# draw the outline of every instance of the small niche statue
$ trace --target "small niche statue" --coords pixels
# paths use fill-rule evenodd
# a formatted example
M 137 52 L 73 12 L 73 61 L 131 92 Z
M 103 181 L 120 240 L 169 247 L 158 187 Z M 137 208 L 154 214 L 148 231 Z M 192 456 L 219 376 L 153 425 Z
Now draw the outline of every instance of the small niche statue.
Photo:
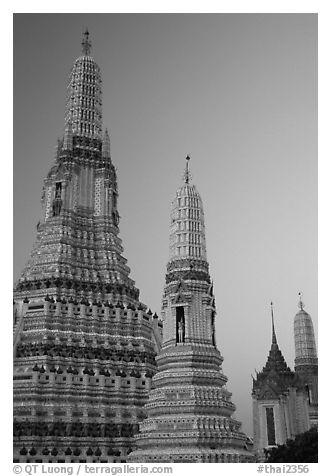
M 178 334 L 178 341 L 179 343 L 183 343 L 184 341 L 184 321 L 182 317 L 178 322 L 177 332 Z
M 56 184 L 55 195 L 55 199 L 61 199 L 62 188 L 62 184 L 61 182 L 57 182 Z

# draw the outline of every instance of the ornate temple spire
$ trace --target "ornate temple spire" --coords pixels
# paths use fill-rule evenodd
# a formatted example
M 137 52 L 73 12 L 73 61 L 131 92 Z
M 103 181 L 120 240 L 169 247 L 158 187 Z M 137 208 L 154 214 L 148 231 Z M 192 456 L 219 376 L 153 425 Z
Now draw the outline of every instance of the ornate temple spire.
M 86 29 L 83 35 L 83 39 L 81 44 L 82 46 L 82 52 L 84 56 L 88 56 L 90 55 L 91 47 L 91 43 L 89 39 L 89 32 L 87 28 Z
M 204 216 L 202 201 L 200 196 L 195 186 L 190 182 L 191 178 L 191 174 L 189 170 L 189 163 L 190 157 L 186 156 L 186 166 L 184 176 L 184 182 L 176 192 L 176 196 L 172 203 L 170 234 L 170 260 L 189 260 L 191 264 L 203 261 L 207 261 Z
M 137 449 L 130 454 L 129 461 L 136 462 L 196 462 L 247 462 L 251 460 L 251 442 L 240 429 L 241 423 L 232 417 L 235 407 L 231 400 L 231 394 L 226 387 L 227 378 L 223 373 L 221 365 L 223 358 L 217 348 L 215 332 L 216 318 L 216 307 L 206 254 L 205 230 L 202 200 L 196 188 L 190 181 L 189 162 L 191 157 L 187 156 L 184 180 L 172 203 L 170 233 L 170 255 L 167 266 L 161 313 L 163 324 L 163 338 L 162 347 L 157 357 L 158 370 L 153 380 L 149 401 L 146 406 L 147 418 L 140 425 L 141 436 L 136 439 Z
M 302 293 L 299 293 L 299 310 L 295 316 L 294 321 L 295 367 L 295 372 L 301 377 L 305 384 L 308 393 L 309 409 L 309 420 L 312 425 L 316 425 L 318 420 L 318 361 L 313 324 L 311 317 L 304 309 L 304 304 L 302 301 Z
M 271 302 L 271 307 L 272 329 L 272 341 L 271 346 L 267 360 L 266 364 L 263 369 L 263 371 L 259 373 L 259 375 L 263 374 L 266 375 L 272 370 L 284 372 L 290 372 L 290 369 L 287 364 L 278 345 L 275 331 L 274 322 L 273 306 L 273 302 Z
M 14 459 L 18 462 L 56 462 L 68 460 L 78 462 L 80 458 L 109 462 L 125 461 L 134 444 L 134 435 L 138 430 L 138 422 L 145 417 L 142 407 L 147 400 L 153 374 L 156 370 L 155 354 L 161 345 L 162 322 L 139 301 L 139 292 L 130 274 L 119 233 L 118 191 L 116 169 L 110 158 L 110 139 L 107 131 L 103 134 L 101 117 L 101 79 L 100 68 L 89 54 L 90 50 L 89 34 L 85 31 L 83 43 L 83 54 L 75 60 L 69 76 L 64 137 L 58 143 L 56 159 L 44 180 L 42 196 L 42 213 L 37 228 L 37 237 L 29 259 L 15 287 L 14 324 Z M 119 347 L 121 356 L 115 361 L 112 357 Z M 60 393 L 55 382 L 61 380 L 62 388 Z M 125 376 L 126 390 L 119 384 Z M 70 362 L 64 362 L 62 355 L 70 356 Z M 56 349 L 50 358 L 50 349 Z M 88 399 L 82 399 L 82 395 L 89 395 Z M 111 450 L 107 442 L 111 438 Z
M 55 163 L 45 178 L 42 196 L 42 218 L 41 223 L 46 228 L 41 228 L 42 238 L 37 242 L 43 246 L 34 248 L 29 261 L 23 271 L 20 279 L 39 280 L 46 276 L 66 277 L 80 282 L 109 283 L 120 282 L 129 288 L 133 295 L 138 296 L 140 292 L 134 288 L 134 281 L 129 277 L 130 271 L 122 254 L 123 250 L 119 236 L 118 192 L 116 170 L 110 159 L 110 140 L 107 130 L 103 135 L 102 126 L 102 110 L 101 71 L 94 59 L 88 55 L 90 48 L 89 33 L 86 29 L 82 43 L 84 56 L 80 55 L 74 62 L 69 75 L 67 90 L 64 135 L 57 145 Z M 45 245 L 49 239 L 48 226 L 53 226 L 52 220 L 60 217 L 66 219 L 66 233 L 69 237 L 66 246 L 61 245 L 61 231 L 56 237 L 59 252 L 55 253 L 55 240 L 50 247 Z M 101 220 L 107 217 L 107 229 L 103 229 L 103 237 L 98 245 L 93 224 L 84 222 L 87 217 L 96 217 Z M 103 240 L 107 233 L 110 238 L 106 246 Z M 91 248 L 97 246 L 98 252 Z
M 91 48 L 91 43 L 89 39 L 89 33 L 87 29 L 84 34 L 82 43 L 83 55 L 78 57 L 74 63 L 69 78 L 67 89 L 67 95 L 65 119 L 65 127 L 70 120 L 72 127 L 72 132 L 74 136 L 79 136 L 91 139 L 97 139 L 101 140 L 102 136 L 102 85 L 100 68 L 91 56 L 89 56 Z
M 276 344 L 277 346 L 277 340 L 275 331 L 274 322 L 273 306 L 273 302 L 271 302 L 271 310 L 272 326 L 272 344 Z
M 299 301 L 298 305 L 299 309 L 294 319 L 294 330 L 295 352 L 295 368 L 307 365 L 317 365 L 317 355 L 314 331 L 314 329 L 311 317 L 304 309 L 305 305 L 302 301 L 302 294 L 300 291 L 299 296 Z

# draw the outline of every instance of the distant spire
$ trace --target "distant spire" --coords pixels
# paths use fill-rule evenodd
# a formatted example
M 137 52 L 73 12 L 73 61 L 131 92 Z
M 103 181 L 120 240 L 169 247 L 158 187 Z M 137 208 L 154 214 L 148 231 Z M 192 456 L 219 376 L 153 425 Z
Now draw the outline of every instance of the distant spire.
M 300 310 L 304 310 L 304 306 L 305 306 L 302 300 L 302 293 L 300 292 L 298 293 L 299 297 L 299 301 L 298 306 L 300 309 Z
M 81 44 L 82 46 L 82 51 L 84 55 L 85 56 L 89 56 L 91 49 L 91 43 L 89 39 L 89 32 L 87 28 L 86 29 L 83 35 L 83 39 Z
M 186 184 L 190 184 L 189 183 L 192 177 L 190 172 L 189 169 L 189 165 L 190 157 L 191 156 L 187 155 L 186 160 L 186 164 L 184 176 L 184 180 Z
M 306 369 L 310 372 L 313 367 L 318 365 L 317 355 L 313 323 L 311 317 L 304 309 L 305 306 L 302 300 L 302 293 L 298 292 L 299 300 L 298 306 L 300 310 L 295 316 L 294 321 L 295 362 L 295 370 L 302 370 Z
M 273 306 L 273 302 L 271 302 L 271 309 L 272 325 L 272 344 L 277 344 L 277 340 L 275 330 L 274 323 Z

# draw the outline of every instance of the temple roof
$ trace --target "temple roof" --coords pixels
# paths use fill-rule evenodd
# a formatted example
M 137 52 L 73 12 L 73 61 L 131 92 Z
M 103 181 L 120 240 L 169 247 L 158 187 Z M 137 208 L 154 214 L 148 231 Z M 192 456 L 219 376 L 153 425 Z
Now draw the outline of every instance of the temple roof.
M 261 372 L 256 372 L 256 376 L 253 380 L 253 394 L 257 395 L 259 398 L 263 398 L 267 388 L 274 395 L 283 393 L 291 386 L 299 387 L 301 384 L 300 380 L 296 374 L 289 368 L 281 351 L 278 345 L 274 326 L 273 307 L 271 302 L 272 330 L 272 343 L 266 363 Z

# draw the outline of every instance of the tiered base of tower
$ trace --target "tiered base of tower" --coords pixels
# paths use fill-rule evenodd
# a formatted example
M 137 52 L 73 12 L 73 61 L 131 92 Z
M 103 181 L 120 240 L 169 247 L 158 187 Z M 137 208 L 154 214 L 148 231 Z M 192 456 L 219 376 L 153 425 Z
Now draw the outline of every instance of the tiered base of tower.
M 77 302 L 75 298 L 63 296 L 55 301 L 47 296 L 42 297 L 43 290 L 29 291 L 30 303 L 26 298 L 23 307 L 22 316 L 17 320 L 15 338 L 14 411 L 14 462 L 124 462 L 134 443 L 134 436 L 138 429 L 138 424 L 146 416 L 143 407 L 147 400 L 152 377 L 155 372 L 155 350 L 159 321 L 141 305 L 128 304 L 124 306 L 120 295 L 108 294 L 108 299 L 115 304 L 110 304 L 108 300 L 89 302 L 86 297 Z M 17 291 L 16 300 L 21 296 Z
M 224 386 L 227 380 L 220 370 L 222 359 L 217 349 L 213 345 L 179 344 L 163 349 L 157 358 L 158 371 L 153 378 L 149 401 L 145 408 L 149 417 L 140 424 L 140 433 L 136 436 L 137 450 L 130 454 L 129 461 L 140 463 L 156 462 L 189 463 L 253 462 L 252 442 L 240 429 L 241 423 L 232 418 L 235 407 L 231 400 L 231 395 Z

